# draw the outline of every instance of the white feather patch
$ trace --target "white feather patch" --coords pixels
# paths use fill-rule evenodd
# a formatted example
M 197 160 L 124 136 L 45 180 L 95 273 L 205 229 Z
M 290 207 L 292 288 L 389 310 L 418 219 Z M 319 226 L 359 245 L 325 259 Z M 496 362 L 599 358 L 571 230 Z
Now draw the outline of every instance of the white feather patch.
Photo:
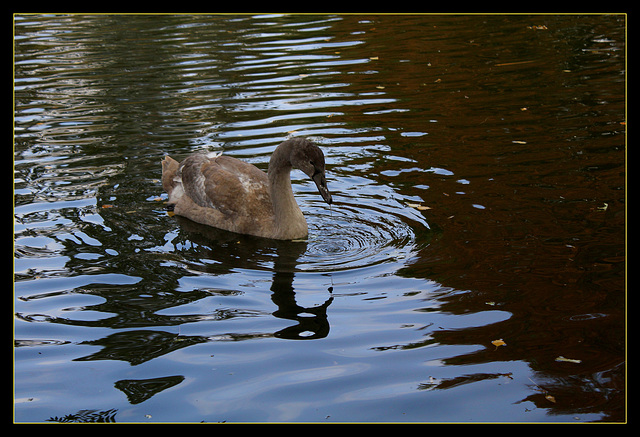
M 178 202 L 180 198 L 184 195 L 184 191 L 183 187 L 181 183 L 180 183 L 176 185 L 175 185 L 173 189 L 169 198 L 168 203 L 172 203 L 174 204 Z

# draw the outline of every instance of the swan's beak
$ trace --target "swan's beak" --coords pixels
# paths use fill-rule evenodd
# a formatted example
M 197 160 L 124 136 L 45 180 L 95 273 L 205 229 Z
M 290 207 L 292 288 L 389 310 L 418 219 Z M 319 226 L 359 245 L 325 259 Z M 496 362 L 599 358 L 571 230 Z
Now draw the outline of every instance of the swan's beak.
M 312 177 L 312 179 L 315 183 L 319 192 L 326 203 L 330 205 L 332 203 L 332 199 L 331 194 L 328 189 L 326 183 L 325 174 L 321 171 L 317 171 Z

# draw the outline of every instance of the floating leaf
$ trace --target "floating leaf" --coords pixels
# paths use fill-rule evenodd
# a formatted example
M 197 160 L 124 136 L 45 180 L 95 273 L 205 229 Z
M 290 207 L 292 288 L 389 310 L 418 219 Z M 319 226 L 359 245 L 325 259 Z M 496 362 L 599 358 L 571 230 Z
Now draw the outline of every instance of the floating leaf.
M 507 345 L 506 342 L 503 341 L 503 339 L 498 339 L 491 342 L 496 348 L 496 351 L 499 346 L 505 346 Z
M 495 64 L 495 66 L 507 66 L 523 64 L 529 63 L 536 62 L 535 60 L 527 60 L 523 61 L 520 61 L 504 63 Z
M 115 206 L 111 204 L 104 204 L 103 203 L 102 208 L 106 209 L 107 208 L 111 208 Z
M 578 359 L 574 359 L 566 358 L 562 356 L 558 356 L 555 360 L 557 362 L 567 362 L 574 363 L 578 364 L 582 362 L 582 361 Z
M 530 378 L 527 378 L 544 394 L 545 398 L 551 402 L 556 403 L 555 397 L 551 395 L 542 387 L 537 384 Z
M 407 203 L 407 206 L 414 208 L 415 208 L 422 211 L 431 209 L 432 208 L 418 203 Z

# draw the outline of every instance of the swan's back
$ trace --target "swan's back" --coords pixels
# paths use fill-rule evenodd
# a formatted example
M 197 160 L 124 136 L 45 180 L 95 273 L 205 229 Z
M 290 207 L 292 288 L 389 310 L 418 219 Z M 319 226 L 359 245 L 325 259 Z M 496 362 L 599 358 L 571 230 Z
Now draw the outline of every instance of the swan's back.
M 226 156 L 219 156 L 212 158 L 202 154 L 196 154 L 185 159 L 179 169 L 177 176 L 181 179 L 185 192 L 194 202 L 203 207 L 215 208 L 226 214 L 254 215 L 257 211 L 268 209 L 267 213 L 272 213 L 267 174 L 262 171 L 255 166 L 234 158 Z
M 169 204 L 173 204 L 175 213 L 200 223 L 235 232 L 262 236 L 272 232 L 274 216 L 269 190 L 268 175 L 253 165 L 228 156 L 210 156 L 203 154 L 193 154 L 180 163 L 167 156 L 163 162 L 163 186 L 169 194 Z

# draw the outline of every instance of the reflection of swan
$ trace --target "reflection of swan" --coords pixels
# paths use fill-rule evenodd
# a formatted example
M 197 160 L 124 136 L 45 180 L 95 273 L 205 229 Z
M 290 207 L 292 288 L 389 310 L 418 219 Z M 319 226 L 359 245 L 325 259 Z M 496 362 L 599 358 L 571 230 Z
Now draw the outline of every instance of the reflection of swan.
M 276 261 L 276 266 L 281 267 L 275 269 L 271 291 L 273 292 L 272 301 L 278 306 L 278 310 L 273 313 L 273 316 L 284 319 L 295 320 L 299 324 L 282 329 L 274 334 L 276 337 L 290 339 L 312 339 L 323 338 L 328 335 L 330 327 L 327 316 L 327 309 L 333 300 L 333 296 L 330 296 L 322 305 L 311 307 L 306 307 L 299 306 L 296 302 L 294 289 L 292 285 L 294 274 L 291 268 L 281 266 L 287 259 L 283 255 L 283 261 Z
M 327 309 L 333 300 L 333 296 L 330 296 L 323 304 L 318 306 L 305 308 L 298 305 L 295 300 L 295 294 L 292 287 L 289 286 L 289 290 L 276 288 L 276 281 L 274 281 L 272 300 L 278 307 L 278 310 L 273 313 L 273 316 L 284 319 L 295 320 L 298 324 L 287 327 L 275 333 L 274 337 L 289 339 L 312 339 L 323 338 L 328 335 L 330 327 L 327 316 Z
M 293 167 L 300 169 L 314 181 L 323 199 L 331 205 L 332 199 L 326 185 L 324 156 L 319 147 L 304 138 L 294 138 L 285 141 L 276 148 L 271 157 L 267 174 L 250 164 L 231 157 L 211 154 L 193 154 L 180 163 L 167 156 L 162 162 L 162 183 L 169 196 L 169 204 L 174 206 L 175 214 L 186 217 L 196 222 L 238 233 L 270 238 L 287 240 L 305 238 L 308 232 L 307 223 L 293 195 L 290 179 L 290 172 Z
M 295 321 L 297 323 L 273 333 L 229 333 L 214 337 L 196 335 L 186 336 L 152 327 L 178 326 L 184 323 L 203 321 L 202 314 L 160 315 L 158 311 L 202 299 L 210 295 L 210 291 L 203 289 L 175 292 L 176 296 L 145 300 L 144 306 L 132 305 L 124 293 L 105 293 L 106 303 L 100 305 L 102 311 L 117 313 L 114 317 L 97 321 L 71 321 L 61 318 L 51 318 L 50 322 L 87 326 L 127 327 L 145 325 L 153 328 L 129 330 L 111 334 L 103 338 L 79 343 L 85 345 L 101 346 L 101 349 L 86 356 L 75 358 L 74 361 L 119 360 L 138 365 L 179 349 L 210 341 L 227 340 L 238 341 L 258 338 L 273 337 L 289 339 L 315 339 L 327 336 L 330 329 L 326 310 L 333 300 L 331 296 L 321 305 L 307 308 L 296 304 L 293 283 L 300 256 L 307 251 L 307 241 L 280 241 L 235 234 L 196 223 L 184 218 L 179 218 L 181 234 L 177 239 L 187 239 L 197 243 L 181 254 L 186 263 L 191 258 L 216 260 L 216 263 L 194 263 L 189 265 L 190 269 L 220 276 L 234 273 L 234 269 L 258 270 L 273 272 L 273 281 L 270 288 L 272 301 L 278 308 L 271 314 L 278 318 Z M 245 314 L 254 316 L 255 312 L 236 309 L 220 309 L 206 314 L 206 320 L 223 321 L 233 317 L 241 317 Z M 233 290 L 222 290 L 220 294 L 236 292 Z M 141 313 L 146 314 L 141 322 Z
M 180 228 L 187 233 L 186 237 L 202 247 L 210 247 L 214 241 L 216 247 L 198 255 L 199 259 L 205 257 L 220 262 L 212 264 L 208 263 L 200 267 L 206 272 L 221 275 L 232 273 L 234 269 L 262 270 L 267 269 L 273 271 L 273 281 L 270 289 L 273 293 L 271 299 L 278 308 L 272 315 L 278 318 L 296 321 L 297 324 L 283 329 L 273 334 L 275 337 L 290 339 L 310 339 L 323 338 L 328 335 L 330 327 L 327 317 L 327 309 L 333 300 L 332 295 L 320 306 L 302 307 L 296 303 L 293 282 L 299 259 L 307 250 L 308 245 L 307 241 L 282 241 L 262 239 L 234 234 L 207 226 L 179 217 Z

